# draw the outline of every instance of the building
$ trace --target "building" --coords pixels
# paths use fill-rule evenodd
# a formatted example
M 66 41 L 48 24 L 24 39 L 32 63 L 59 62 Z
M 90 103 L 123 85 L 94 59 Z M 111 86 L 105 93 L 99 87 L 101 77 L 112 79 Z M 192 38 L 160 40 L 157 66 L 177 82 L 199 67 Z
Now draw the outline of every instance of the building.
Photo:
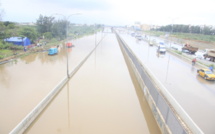
M 142 30 L 145 31 L 149 31 L 151 29 L 150 25 L 144 24 L 142 24 L 141 27 Z

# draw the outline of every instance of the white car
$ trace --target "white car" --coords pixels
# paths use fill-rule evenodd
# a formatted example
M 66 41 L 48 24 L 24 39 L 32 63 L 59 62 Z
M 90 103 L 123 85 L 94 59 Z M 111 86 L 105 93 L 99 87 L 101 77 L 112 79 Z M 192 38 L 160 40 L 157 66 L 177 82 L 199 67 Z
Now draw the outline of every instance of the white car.
M 159 46 L 158 44 L 158 49 L 156 50 L 160 53 L 166 53 L 166 49 L 165 45 L 160 44 Z
M 182 46 L 176 44 L 172 44 L 171 47 L 173 49 L 180 51 L 182 51 Z
M 195 53 L 195 57 L 200 59 L 204 59 L 204 54 L 207 52 L 203 51 L 200 50 Z

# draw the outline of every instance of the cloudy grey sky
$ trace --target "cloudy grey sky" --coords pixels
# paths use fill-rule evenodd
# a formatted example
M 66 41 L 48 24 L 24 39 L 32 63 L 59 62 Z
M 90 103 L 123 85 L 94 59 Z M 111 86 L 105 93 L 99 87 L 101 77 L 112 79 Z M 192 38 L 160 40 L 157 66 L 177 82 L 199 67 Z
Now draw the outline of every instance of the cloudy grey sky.
M 135 22 L 140 22 L 144 24 L 153 24 L 164 25 L 173 23 L 176 24 L 208 25 L 215 25 L 215 10 L 214 6 L 215 4 L 215 0 L 151 0 L 0 0 L 1 6 L 0 8 L 4 10 L 3 21 L 30 22 L 36 22 L 36 21 L 40 14 L 44 15 L 49 16 L 56 14 L 56 13 L 65 15 L 66 16 L 77 13 L 81 13 L 81 15 L 75 15 L 70 17 L 70 21 L 76 23 L 85 23 L 90 24 L 97 23 L 115 25 L 131 25 Z

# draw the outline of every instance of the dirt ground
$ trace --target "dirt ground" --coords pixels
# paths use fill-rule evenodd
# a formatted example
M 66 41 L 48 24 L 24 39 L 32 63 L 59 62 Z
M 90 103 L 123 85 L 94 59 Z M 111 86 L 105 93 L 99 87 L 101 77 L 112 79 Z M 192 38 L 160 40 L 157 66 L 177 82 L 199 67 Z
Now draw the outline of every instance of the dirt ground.
M 215 49 L 215 43 L 203 41 L 190 40 L 184 39 L 173 38 L 171 39 L 178 43 L 186 44 L 186 43 L 191 45 L 191 46 L 199 48 L 199 50 L 211 49 Z

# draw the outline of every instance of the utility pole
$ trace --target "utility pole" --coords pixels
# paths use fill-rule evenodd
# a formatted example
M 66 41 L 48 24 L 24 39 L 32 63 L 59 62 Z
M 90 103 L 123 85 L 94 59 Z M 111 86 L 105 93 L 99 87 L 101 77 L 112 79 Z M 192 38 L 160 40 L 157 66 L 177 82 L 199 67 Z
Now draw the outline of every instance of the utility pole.
M 61 14 L 57 14 L 57 13 L 54 15 L 59 15 L 64 17 L 64 19 L 66 22 L 66 30 L 65 28 L 66 34 L 66 43 L 67 45 L 67 41 L 68 39 L 67 40 L 68 34 L 68 27 L 69 21 L 68 21 L 70 17 L 76 15 L 80 15 L 80 13 L 70 14 L 72 15 L 66 16 Z M 68 56 L 68 48 L 66 45 L 67 50 L 66 48 L 66 56 L 67 60 L 66 58 L 67 64 L 67 68 L 66 66 L 67 72 L 67 77 L 69 78 L 70 77 L 69 74 L 69 69 Z

